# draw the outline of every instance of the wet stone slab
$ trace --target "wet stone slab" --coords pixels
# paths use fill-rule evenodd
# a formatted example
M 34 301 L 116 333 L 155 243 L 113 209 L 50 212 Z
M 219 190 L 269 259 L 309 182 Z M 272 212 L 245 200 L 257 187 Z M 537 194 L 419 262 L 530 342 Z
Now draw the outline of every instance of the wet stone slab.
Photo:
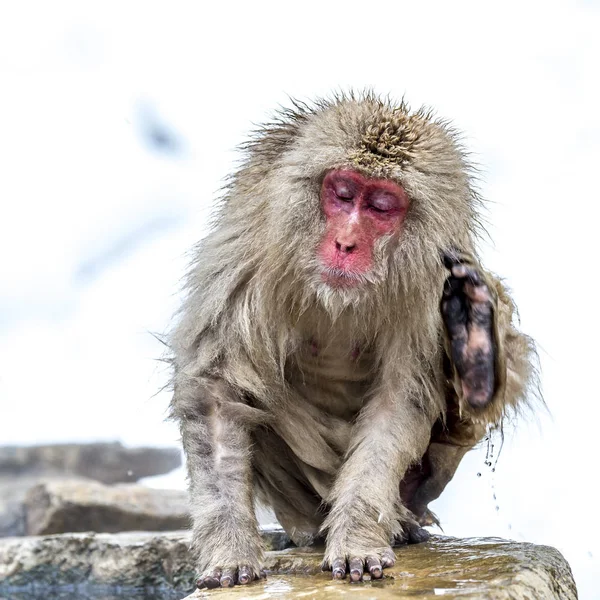
M 319 598 L 432 598 L 437 597 L 502 600 L 575 599 L 577 595 L 570 568 L 559 552 L 553 548 L 490 538 L 460 539 L 436 536 L 426 544 L 396 548 L 397 566 L 386 571 L 385 580 L 355 584 L 344 581 L 332 581 L 330 574 L 321 572 L 322 552 L 317 548 L 282 548 L 289 543 L 280 530 L 272 529 L 264 533 L 268 546 L 275 549 L 267 553 L 266 567 L 269 573 L 267 580 L 229 590 L 195 591 L 189 599 L 212 598 L 221 599 Z M 0 540 L 0 599 L 31 600 L 54 598 L 62 600 L 110 600 L 114 598 L 142 600 L 174 600 L 186 597 L 193 588 L 194 572 L 187 551 L 189 532 L 173 532 L 161 534 L 138 533 L 120 534 L 73 534 Z
M 283 556 L 303 557 L 304 575 L 274 574 L 264 582 L 247 588 L 237 587 L 230 590 L 209 591 L 196 591 L 185 600 L 214 597 L 223 600 L 239 599 L 302 598 L 323 600 L 345 598 L 359 598 L 380 600 L 410 598 L 430 599 L 438 597 L 489 600 L 532 600 L 551 599 L 570 600 L 578 597 L 570 568 L 560 553 L 553 548 L 489 538 L 473 539 L 458 539 L 443 537 L 435 537 L 426 544 L 397 548 L 397 566 L 386 571 L 384 580 L 370 581 L 367 576 L 363 583 L 354 584 L 344 581 L 332 581 L 329 573 L 319 573 L 322 554 L 310 549 L 294 549 L 278 553 L 281 562 L 270 565 L 275 573 L 283 571 L 289 566 Z

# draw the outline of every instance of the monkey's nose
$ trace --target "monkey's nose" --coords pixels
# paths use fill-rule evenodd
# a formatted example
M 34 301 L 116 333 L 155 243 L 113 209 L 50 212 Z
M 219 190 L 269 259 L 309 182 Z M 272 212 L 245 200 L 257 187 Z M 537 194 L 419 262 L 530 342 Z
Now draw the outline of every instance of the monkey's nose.
M 335 241 L 337 251 L 343 253 L 350 253 L 355 249 L 356 245 L 355 243 L 351 242 L 341 242 L 336 240 L 336 243 Z

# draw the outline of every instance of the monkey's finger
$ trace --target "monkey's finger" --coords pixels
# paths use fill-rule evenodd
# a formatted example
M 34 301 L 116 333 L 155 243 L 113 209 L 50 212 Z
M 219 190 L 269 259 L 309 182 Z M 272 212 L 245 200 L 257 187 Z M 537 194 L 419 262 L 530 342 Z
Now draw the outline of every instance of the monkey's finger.
M 465 279 L 451 276 L 446 279 L 444 283 L 443 294 L 444 297 L 449 297 L 458 295 L 463 293 L 463 289 L 465 284 Z
M 472 284 L 469 282 L 464 285 L 465 294 L 471 302 L 478 304 L 483 304 L 487 305 L 491 303 L 492 298 L 489 289 L 486 285 L 482 283 L 478 284 Z
M 366 566 L 373 579 L 379 579 L 383 577 L 383 567 L 378 557 L 372 556 L 367 556 L 366 561 Z
M 235 585 L 236 575 L 236 569 L 224 569 L 221 576 L 220 583 L 221 587 L 232 587 Z
M 481 276 L 479 272 L 476 268 L 463 264 L 458 264 L 460 265 L 453 266 L 451 270 L 452 275 L 457 278 L 462 279 L 474 286 L 478 286 L 482 285 L 482 281 Z
M 383 568 L 390 568 L 395 565 L 396 557 L 394 551 L 390 548 L 382 552 L 381 559 L 381 563 Z
M 453 296 L 445 297 L 441 303 L 441 310 L 443 320 L 451 340 L 457 342 L 466 343 L 467 335 L 467 331 L 466 327 L 468 322 L 469 315 L 466 304 L 464 300 L 464 296 L 458 294 Z
M 258 579 L 258 575 L 255 575 L 252 568 L 248 566 L 244 565 L 240 566 L 238 576 L 238 583 L 241 585 L 245 585 L 251 582 L 255 579 Z
M 364 567 L 363 558 L 353 557 L 349 559 L 350 580 L 354 582 L 361 581 L 363 577 Z
M 211 590 L 220 586 L 221 573 L 221 569 L 216 569 L 208 575 L 199 578 L 196 585 L 200 589 L 206 588 Z
M 462 263 L 461 254 L 459 250 L 455 248 L 449 248 L 442 252 L 442 261 L 445 267 L 449 270 L 455 265 Z
M 331 569 L 332 567 L 332 575 L 334 579 L 344 579 L 346 575 L 346 562 L 345 558 L 337 558 L 332 561 Z

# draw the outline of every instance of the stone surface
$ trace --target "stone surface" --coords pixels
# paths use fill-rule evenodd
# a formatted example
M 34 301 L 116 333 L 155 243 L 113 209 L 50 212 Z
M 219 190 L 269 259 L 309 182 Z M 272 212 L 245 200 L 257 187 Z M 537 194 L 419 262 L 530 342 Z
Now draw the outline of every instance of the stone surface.
M 491 539 L 459 539 L 434 537 L 426 544 L 397 548 L 397 567 L 388 571 L 384 581 L 358 584 L 331 581 L 330 574 L 320 572 L 322 555 L 317 548 L 280 550 L 287 542 L 285 535 L 277 530 L 265 533 L 269 546 L 275 550 L 267 553 L 266 565 L 269 575 L 267 581 L 231 590 L 193 592 L 192 598 L 214 597 L 223 600 L 234 598 L 336 598 L 344 596 L 355 598 L 432 598 L 442 595 L 451 598 L 505 600 L 574 600 L 577 596 L 570 568 L 558 551 L 549 547 Z M 72 600 L 126 598 L 146 599 L 181 598 L 193 588 L 194 572 L 188 552 L 189 532 L 171 532 L 160 534 L 142 533 L 120 534 L 69 534 L 44 537 L 0 539 L 0 597 L 27 600 L 52 597 Z
M 44 535 L 58 533 L 92 531 L 97 532 L 146 531 L 165 531 L 189 528 L 188 502 L 187 493 L 183 491 L 154 489 L 135 484 L 124 484 L 107 486 L 94 481 L 68 480 L 42 482 L 29 489 L 24 503 L 26 531 L 27 535 Z
M 0 447 L 0 537 L 26 535 L 26 510 L 24 504 L 27 492 L 42 479 L 46 480 L 75 479 L 85 480 L 94 479 L 105 483 L 134 482 L 144 477 L 167 473 L 181 465 L 181 450 L 173 448 L 125 448 L 119 443 L 98 443 L 94 444 L 66 444 L 23 447 Z
M 28 490 L 33 486 L 38 479 L 24 478 L 17 479 L 5 477 L 0 479 L 0 537 L 25 535 L 26 531 L 24 500 Z
M 0 447 L 0 477 L 65 476 L 79 476 L 105 483 L 134 482 L 144 477 L 168 473 L 181 465 L 182 460 L 180 448 L 126 448 L 118 442 L 108 443 L 76 444 L 63 444 L 22 447 Z

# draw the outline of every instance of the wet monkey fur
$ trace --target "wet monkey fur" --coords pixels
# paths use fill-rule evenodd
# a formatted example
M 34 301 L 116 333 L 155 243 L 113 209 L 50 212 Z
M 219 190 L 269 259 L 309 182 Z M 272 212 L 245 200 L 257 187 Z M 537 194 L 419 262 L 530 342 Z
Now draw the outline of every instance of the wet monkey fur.
M 368 93 L 346 95 L 308 105 L 297 103 L 259 131 L 246 146 L 246 159 L 229 183 L 210 234 L 198 244 L 187 282 L 187 296 L 170 339 L 174 369 L 173 416 L 179 423 L 188 466 L 193 523 L 192 551 L 196 557 L 200 588 L 247 584 L 260 576 L 263 551 L 255 514 L 255 501 L 271 506 L 281 524 L 297 544 L 325 541 L 325 565 L 336 578 L 379 578 L 394 561 L 393 542 L 419 542 L 429 535 L 420 527 L 436 521 L 427 506 L 442 493 L 465 453 L 484 437 L 488 428 L 523 403 L 534 381 L 534 343 L 513 326 L 514 305 L 502 283 L 479 264 L 476 251 L 481 201 L 472 188 L 469 165 L 453 130 L 424 110 L 415 111 Z

